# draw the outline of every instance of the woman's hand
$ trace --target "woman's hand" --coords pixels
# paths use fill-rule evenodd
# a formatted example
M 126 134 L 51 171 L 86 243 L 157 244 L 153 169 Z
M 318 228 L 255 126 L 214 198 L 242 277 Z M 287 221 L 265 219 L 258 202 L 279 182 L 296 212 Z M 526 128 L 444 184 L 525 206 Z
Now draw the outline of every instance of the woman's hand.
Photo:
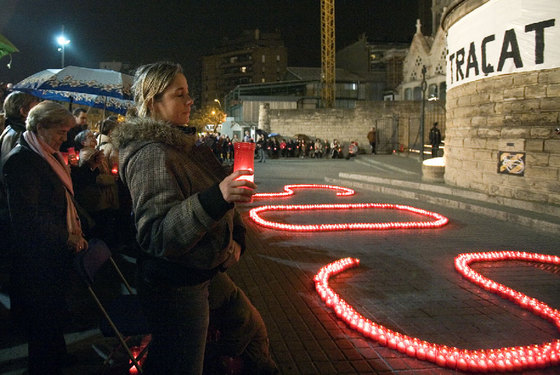
M 79 234 L 70 234 L 67 242 L 69 249 L 76 253 L 87 249 L 88 247 L 88 242 Z
M 257 185 L 250 181 L 241 179 L 242 180 L 235 180 L 244 175 L 252 175 L 253 172 L 246 170 L 240 170 L 235 172 L 234 172 L 225 178 L 219 185 L 224 200 L 229 203 L 242 202 L 250 202 L 257 186 Z

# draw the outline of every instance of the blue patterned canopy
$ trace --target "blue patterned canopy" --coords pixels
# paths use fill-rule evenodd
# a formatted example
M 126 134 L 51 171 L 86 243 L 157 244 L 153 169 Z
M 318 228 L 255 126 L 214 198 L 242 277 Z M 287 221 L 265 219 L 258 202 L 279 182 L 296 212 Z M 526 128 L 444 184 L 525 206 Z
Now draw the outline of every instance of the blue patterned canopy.
M 14 85 L 14 89 L 26 92 L 43 99 L 69 102 L 104 109 L 121 114 L 125 114 L 128 108 L 132 106 L 131 95 L 132 76 L 110 70 L 84 68 L 71 66 L 61 69 L 46 69 L 27 78 Z

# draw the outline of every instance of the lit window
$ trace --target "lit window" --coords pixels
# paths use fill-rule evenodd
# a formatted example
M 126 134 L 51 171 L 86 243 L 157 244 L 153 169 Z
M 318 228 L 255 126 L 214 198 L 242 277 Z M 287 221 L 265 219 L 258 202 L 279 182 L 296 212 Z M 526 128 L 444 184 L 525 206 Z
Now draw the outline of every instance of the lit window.
M 261 80 L 262 83 L 265 83 L 266 81 L 265 77 L 264 79 L 263 77 Z
M 265 55 L 262 55 L 262 60 L 261 58 L 263 64 L 264 62 L 265 64 Z
M 247 69 L 248 68 L 244 66 L 240 68 L 240 70 L 242 73 L 246 73 Z

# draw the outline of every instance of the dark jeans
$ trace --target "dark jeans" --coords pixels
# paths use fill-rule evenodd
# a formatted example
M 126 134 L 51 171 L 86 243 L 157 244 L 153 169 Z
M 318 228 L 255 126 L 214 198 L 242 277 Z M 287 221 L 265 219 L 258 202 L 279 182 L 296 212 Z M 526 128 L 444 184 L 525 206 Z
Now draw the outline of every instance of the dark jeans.
M 432 157 L 438 157 L 439 145 L 432 145 Z
M 191 286 L 174 287 L 167 285 L 158 285 L 139 277 L 138 290 L 144 311 L 147 317 L 152 330 L 152 337 L 144 367 L 144 374 L 159 374 L 180 375 L 187 374 L 198 375 L 202 374 L 205 348 L 209 319 L 208 289 L 209 281 Z
M 211 325 L 220 330 L 219 351 L 224 355 L 235 357 L 242 355 L 250 362 L 253 368 L 270 364 L 272 361 L 270 356 L 267 330 L 260 314 L 245 294 L 230 278 L 226 273 L 219 273 L 210 281 L 209 293 Z

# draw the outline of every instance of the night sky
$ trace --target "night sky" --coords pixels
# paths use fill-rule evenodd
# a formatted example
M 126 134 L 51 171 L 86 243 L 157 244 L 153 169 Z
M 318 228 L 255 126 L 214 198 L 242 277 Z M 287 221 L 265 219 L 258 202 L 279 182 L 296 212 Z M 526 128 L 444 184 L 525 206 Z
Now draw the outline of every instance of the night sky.
M 166 1 L 142 0 L 128 1 L 92 0 L 88 1 L 74 0 L 0 0 L 0 32 L 22 51 L 13 55 L 12 69 L 5 67 L 9 60 L 6 56 L 0 60 L 0 82 L 17 82 L 34 73 L 49 68 L 60 68 L 61 58 L 55 39 L 64 24 L 65 34 L 72 43 L 65 49 L 65 64 L 99 68 L 99 61 L 124 61 L 135 67 L 141 64 L 165 59 L 180 62 L 185 69 L 189 81 L 200 80 L 200 58 L 218 45 L 223 38 L 233 39 L 244 30 L 258 28 L 264 32 L 277 30 L 281 32 L 288 51 L 288 66 L 320 67 L 320 0 L 230 0 Z M 415 30 L 415 21 L 418 16 L 418 0 L 335 0 L 336 48 L 340 49 L 356 41 L 361 33 L 365 33 L 370 41 L 393 41 L 410 42 Z

